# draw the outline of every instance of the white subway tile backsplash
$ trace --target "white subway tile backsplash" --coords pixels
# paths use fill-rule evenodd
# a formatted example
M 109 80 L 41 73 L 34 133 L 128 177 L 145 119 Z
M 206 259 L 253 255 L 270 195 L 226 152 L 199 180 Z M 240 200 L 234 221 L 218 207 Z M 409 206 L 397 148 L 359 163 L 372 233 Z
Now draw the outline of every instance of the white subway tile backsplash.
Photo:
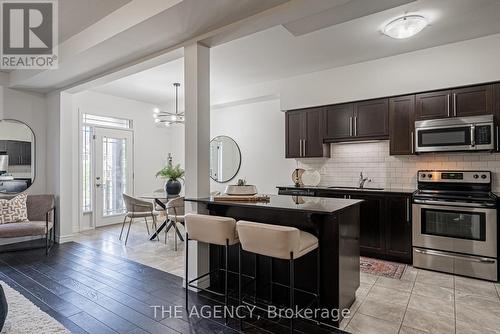
M 331 144 L 331 159 L 302 159 L 298 160 L 299 167 L 307 169 L 315 169 L 319 171 L 322 177 L 320 186 L 356 186 L 359 178 L 359 174 L 362 170 L 364 175 L 373 181 L 366 186 L 391 189 L 400 188 L 416 189 L 416 174 L 418 170 L 427 169 L 435 169 L 468 170 L 475 169 L 493 171 L 493 190 L 500 193 L 500 154 L 482 153 L 461 153 L 427 154 L 412 156 L 389 156 L 389 141 L 378 141 L 380 142 L 347 143 Z

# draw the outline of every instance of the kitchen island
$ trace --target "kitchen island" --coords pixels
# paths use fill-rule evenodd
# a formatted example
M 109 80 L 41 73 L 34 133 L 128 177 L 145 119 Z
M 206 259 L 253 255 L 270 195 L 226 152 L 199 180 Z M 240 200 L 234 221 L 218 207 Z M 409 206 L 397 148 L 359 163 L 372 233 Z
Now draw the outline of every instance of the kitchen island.
M 209 198 L 185 199 L 205 206 L 210 215 L 231 217 L 237 219 L 277 225 L 291 226 L 313 234 L 318 238 L 321 257 L 320 282 L 321 308 L 333 310 L 333 314 L 340 313 L 351 306 L 355 299 L 355 293 L 359 285 L 359 242 L 360 200 L 274 195 L 265 202 L 226 201 Z M 269 282 L 272 273 L 273 281 L 283 285 L 273 286 L 273 303 L 286 305 L 288 278 L 288 262 L 268 258 L 244 252 L 242 259 L 242 272 L 252 277 L 257 270 L 256 297 L 266 298 L 270 295 Z M 299 290 L 315 292 L 317 264 L 315 251 L 297 259 L 295 269 L 296 299 L 298 306 L 307 306 L 311 297 Z M 219 268 L 223 260 L 223 253 L 218 246 L 210 246 L 210 271 Z M 229 269 L 238 272 L 238 247 L 231 247 L 229 254 Z M 337 327 L 342 316 L 321 320 Z M 209 281 L 213 289 L 221 285 L 220 279 L 214 275 Z M 230 287 L 237 288 L 237 278 L 235 274 L 228 283 Z

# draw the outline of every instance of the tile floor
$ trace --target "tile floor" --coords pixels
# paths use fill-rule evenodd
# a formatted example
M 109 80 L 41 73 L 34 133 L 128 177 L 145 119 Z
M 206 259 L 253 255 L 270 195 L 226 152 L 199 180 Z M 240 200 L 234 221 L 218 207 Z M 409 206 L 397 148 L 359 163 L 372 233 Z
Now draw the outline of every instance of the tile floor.
M 500 284 L 434 272 L 408 267 L 400 280 L 393 279 L 361 273 L 361 284 L 357 294 L 357 299 L 351 308 L 351 317 L 342 321 L 341 328 L 352 333 L 373 334 L 393 334 L 448 333 L 459 334 L 476 333 L 487 334 L 500 333 Z
M 173 229 L 168 233 L 166 245 L 163 231 L 160 236 L 160 241 L 150 241 L 144 221 L 138 220 L 132 224 L 127 245 L 124 244 L 126 229 L 124 231 L 122 241 L 119 238 L 121 227 L 121 223 L 79 233 L 74 241 L 100 250 L 121 257 L 182 277 L 184 274 L 184 242 L 177 240 L 179 250 L 175 251 Z M 180 224 L 181 234 L 184 228 Z M 151 229 L 151 222 L 148 227 Z

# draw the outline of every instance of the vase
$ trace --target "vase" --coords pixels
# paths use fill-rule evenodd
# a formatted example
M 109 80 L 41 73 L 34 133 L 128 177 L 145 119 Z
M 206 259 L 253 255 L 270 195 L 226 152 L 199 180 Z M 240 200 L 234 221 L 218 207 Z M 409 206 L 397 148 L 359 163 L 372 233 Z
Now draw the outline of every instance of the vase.
M 180 192 L 182 187 L 180 182 L 177 180 L 173 180 L 169 179 L 166 183 L 165 186 L 165 190 L 168 195 L 173 195 L 171 196 L 179 195 Z

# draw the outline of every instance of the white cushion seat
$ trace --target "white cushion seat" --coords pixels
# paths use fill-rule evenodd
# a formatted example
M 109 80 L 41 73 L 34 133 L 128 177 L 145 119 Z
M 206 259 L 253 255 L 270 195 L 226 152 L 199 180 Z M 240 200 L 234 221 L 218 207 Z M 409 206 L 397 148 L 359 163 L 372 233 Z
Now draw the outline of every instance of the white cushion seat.
M 229 217 L 225 217 L 197 214 L 187 214 L 185 217 L 185 227 L 190 240 L 195 240 L 211 244 L 220 245 L 226 245 L 226 239 L 230 245 L 233 245 L 239 242 L 238 236 L 236 230 L 236 220 Z
M 293 254 L 293 258 L 297 259 L 319 247 L 318 239 L 313 235 L 309 233 L 293 227 L 268 224 L 245 221 L 237 221 L 237 229 L 242 249 L 249 252 L 280 259 L 291 259 L 291 254 Z

